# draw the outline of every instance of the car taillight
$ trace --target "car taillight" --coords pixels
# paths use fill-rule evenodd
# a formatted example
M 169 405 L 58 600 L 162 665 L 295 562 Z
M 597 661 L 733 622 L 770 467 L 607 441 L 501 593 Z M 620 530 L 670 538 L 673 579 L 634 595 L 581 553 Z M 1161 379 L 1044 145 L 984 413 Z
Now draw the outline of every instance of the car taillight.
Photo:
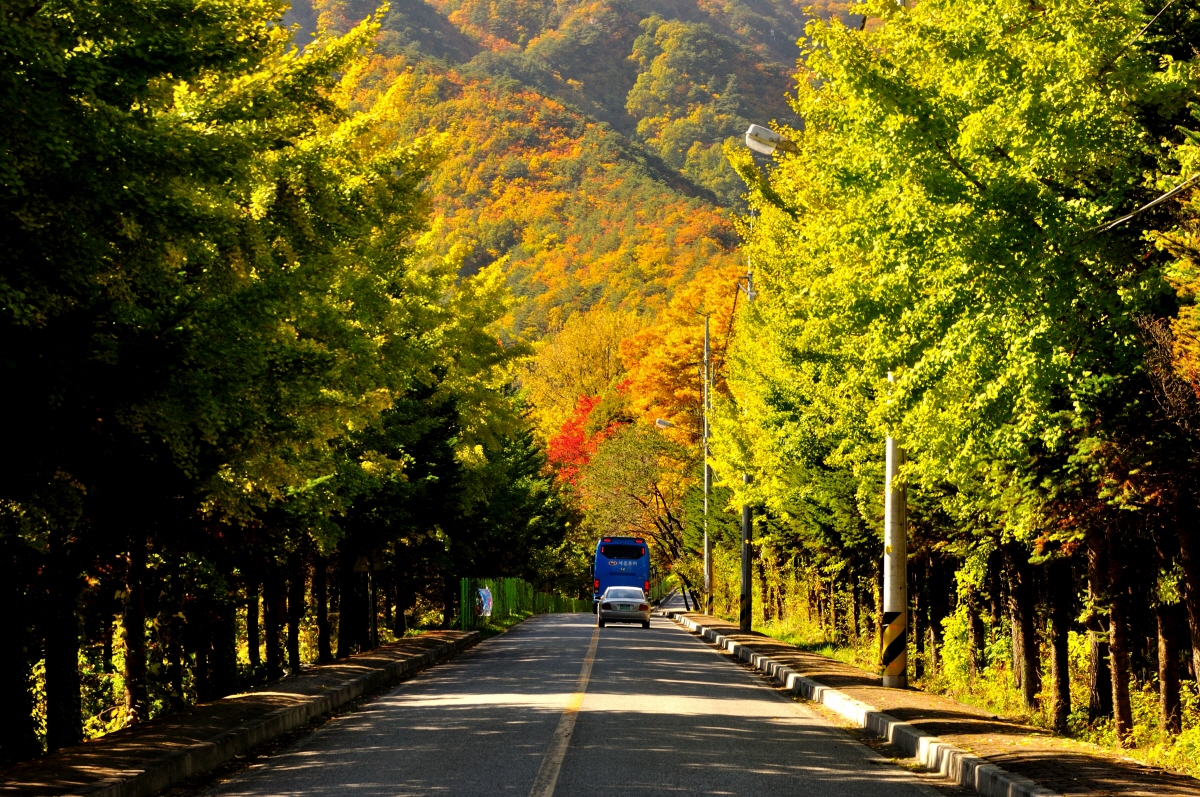
M 647 594 L 650 590 L 650 585 L 649 581 L 645 581 L 644 583 L 644 587 L 643 591 Z
M 611 604 L 607 603 L 601 603 L 601 608 L 605 610 L 610 610 L 611 608 Z
M 639 611 L 646 611 L 650 610 L 648 605 L 643 603 L 639 605 Z

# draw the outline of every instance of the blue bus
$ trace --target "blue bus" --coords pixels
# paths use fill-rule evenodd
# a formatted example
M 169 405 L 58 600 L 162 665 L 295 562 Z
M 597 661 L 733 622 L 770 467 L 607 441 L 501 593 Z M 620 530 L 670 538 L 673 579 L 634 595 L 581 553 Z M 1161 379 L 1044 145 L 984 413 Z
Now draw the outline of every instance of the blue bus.
M 650 588 L 650 559 L 644 538 L 624 537 L 605 537 L 598 541 L 593 568 L 593 611 L 595 611 L 600 597 L 606 589 L 612 586 L 628 586 L 641 588 L 648 596 Z

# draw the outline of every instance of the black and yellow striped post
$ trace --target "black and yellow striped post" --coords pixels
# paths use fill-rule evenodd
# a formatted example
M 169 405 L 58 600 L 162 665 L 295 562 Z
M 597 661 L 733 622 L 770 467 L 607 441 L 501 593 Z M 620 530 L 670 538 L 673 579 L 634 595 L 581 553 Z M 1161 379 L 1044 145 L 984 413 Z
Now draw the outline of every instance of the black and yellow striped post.
M 883 612 L 882 666 L 884 687 L 903 688 L 907 686 L 907 521 L 906 488 L 898 478 L 898 472 L 904 461 L 904 451 L 890 435 L 886 443 L 886 459 Z

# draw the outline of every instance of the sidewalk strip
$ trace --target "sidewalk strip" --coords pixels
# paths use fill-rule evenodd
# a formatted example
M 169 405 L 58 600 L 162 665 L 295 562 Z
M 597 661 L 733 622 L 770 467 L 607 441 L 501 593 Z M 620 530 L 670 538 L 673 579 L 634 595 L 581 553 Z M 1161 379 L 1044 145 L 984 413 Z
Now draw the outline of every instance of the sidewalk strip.
M 599 628 L 595 628 L 581 670 L 576 686 L 576 690 L 567 703 L 542 762 L 530 793 L 530 797 L 552 797 L 563 761 L 568 748 L 587 687 L 598 644 Z
M 676 612 L 668 610 L 661 613 L 760 671 L 792 693 L 814 702 L 819 702 L 865 729 L 883 738 L 907 754 L 919 760 L 922 766 L 966 787 L 973 788 L 984 797 L 1058 797 L 1057 793 L 1028 779 L 1009 772 L 910 724 L 897 719 L 843 692 L 802 676 L 794 670 Z
M 412 674 L 452 657 L 480 640 L 480 632 L 441 631 L 410 638 L 330 664 L 311 667 L 298 677 L 287 678 L 253 690 L 196 706 L 189 710 L 140 725 L 0 771 L 0 794 L 4 797 L 149 797 L 198 775 L 206 774 L 257 746 L 363 697 L 377 692 Z

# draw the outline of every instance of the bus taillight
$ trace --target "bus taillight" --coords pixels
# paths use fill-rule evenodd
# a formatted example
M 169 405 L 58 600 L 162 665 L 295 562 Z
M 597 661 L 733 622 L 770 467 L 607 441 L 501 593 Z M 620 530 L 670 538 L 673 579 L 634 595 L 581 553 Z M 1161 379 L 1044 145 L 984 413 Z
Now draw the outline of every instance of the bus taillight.
M 600 587 L 600 583 L 599 579 L 594 579 L 594 592 L 598 592 Z
M 650 590 L 650 582 L 645 580 L 644 585 L 644 594 L 648 594 Z

